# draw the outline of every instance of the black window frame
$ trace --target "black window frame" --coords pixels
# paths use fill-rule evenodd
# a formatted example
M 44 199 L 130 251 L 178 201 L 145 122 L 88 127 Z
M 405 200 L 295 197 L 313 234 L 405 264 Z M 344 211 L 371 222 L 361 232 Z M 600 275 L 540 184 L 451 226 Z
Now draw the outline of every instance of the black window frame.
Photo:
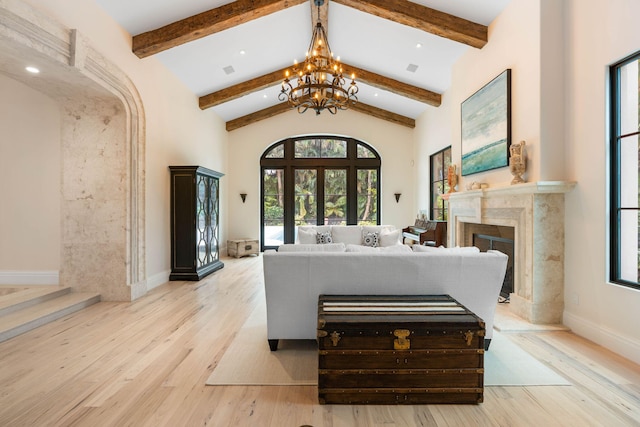
M 430 188 L 429 190 L 430 200 L 429 204 L 430 208 L 429 215 L 431 220 L 436 220 L 447 221 L 448 217 L 448 206 L 445 200 L 441 196 L 439 199 L 440 206 L 434 206 L 434 184 L 441 183 L 443 191 L 441 194 L 445 194 L 449 190 L 448 179 L 448 169 L 444 159 L 448 153 L 450 165 L 452 162 L 451 146 L 448 146 L 430 155 Z M 438 156 L 442 156 L 442 160 L 441 162 L 442 166 L 441 175 L 437 177 L 437 172 L 434 167 L 434 161 Z M 442 218 L 434 214 L 436 210 L 442 211 Z
M 621 215 L 623 211 L 630 210 L 640 211 L 639 207 L 629 207 L 621 206 L 621 143 L 624 138 L 635 136 L 640 137 L 640 129 L 635 132 L 621 134 L 621 98 L 620 71 L 622 67 L 634 61 L 640 61 L 640 51 L 639 51 L 609 66 L 610 90 L 610 108 L 609 121 L 610 134 L 609 138 L 610 160 L 609 190 L 610 222 L 610 244 L 609 253 L 610 257 L 609 270 L 609 281 L 618 285 L 625 286 L 633 289 L 640 290 L 640 279 L 634 282 L 621 278 L 621 261 L 622 257 L 621 240 Z
M 306 135 L 288 138 L 274 143 L 265 150 L 260 159 L 260 219 L 261 251 L 278 248 L 275 246 L 266 246 L 264 231 L 264 171 L 270 169 L 284 169 L 284 243 L 293 243 L 295 239 L 294 173 L 295 169 L 318 169 L 319 177 L 317 184 L 317 198 L 322 201 L 318 208 L 320 213 L 324 208 L 324 181 L 320 179 L 320 172 L 326 169 L 347 169 L 347 225 L 357 225 L 358 220 L 357 191 L 357 171 L 363 169 L 371 169 L 376 170 L 377 174 L 376 190 L 378 195 L 376 202 L 376 223 L 380 225 L 381 207 L 380 187 L 381 183 L 381 157 L 375 149 L 366 143 L 355 138 L 330 135 Z M 321 157 L 305 158 L 295 157 L 295 141 L 307 139 L 339 139 L 347 142 L 347 154 L 345 158 L 329 157 Z M 284 146 L 284 156 L 280 158 L 266 157 L 270 152 L 279 145 Z M 369 150 L 376 157 L 358 157 L 358 145 L 361 145 Z M 323 225 L 323 215 L 317 214 L 317 225 Z

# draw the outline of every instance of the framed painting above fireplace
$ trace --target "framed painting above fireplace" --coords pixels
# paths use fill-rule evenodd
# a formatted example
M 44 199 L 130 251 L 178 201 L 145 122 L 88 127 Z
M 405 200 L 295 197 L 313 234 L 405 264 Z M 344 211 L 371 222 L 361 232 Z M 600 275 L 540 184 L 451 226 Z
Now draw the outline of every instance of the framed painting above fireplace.
M 462 166 L 461 174 L 464 176 L 508 166 L 508 154 L 511 141 L 511 70 L 507 69 L 463 102 L 461 106 L 461 141 Z

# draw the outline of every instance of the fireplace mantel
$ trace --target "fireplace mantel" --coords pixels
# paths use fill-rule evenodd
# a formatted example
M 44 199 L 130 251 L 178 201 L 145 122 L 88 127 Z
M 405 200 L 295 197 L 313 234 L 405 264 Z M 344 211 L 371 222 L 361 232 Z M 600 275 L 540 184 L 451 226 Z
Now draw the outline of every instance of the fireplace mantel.
M 468 241 L 468 232 L 466 224 L 482 224 L 514 227 L 514 262 L 515 266 L 514 283 L 514 292 L 511 296 L 510 308 L 513 313 L 532 323 L 545 324 L 561 324 L 564 305 L 564 195 L 575 187 L 575 182 L 559 181 L 541 181 L 502 187 L 466 191 L 449 194 L 448 241 L 450 245 L 465 246 Z

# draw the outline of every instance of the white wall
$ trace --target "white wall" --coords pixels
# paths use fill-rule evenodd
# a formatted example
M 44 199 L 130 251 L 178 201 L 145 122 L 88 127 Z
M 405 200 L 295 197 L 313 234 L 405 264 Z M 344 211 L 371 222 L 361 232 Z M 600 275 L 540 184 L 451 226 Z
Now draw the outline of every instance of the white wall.
M 60 221 L 61 149 L 60 135 L 61 121 L 59 108 L 53 100 L 21 83 L 0 74 L 0 169 L 3 183 L 0 187 L 1 206 L 0 211 L 0 284 L 16 284 L 14 273 L 20 272 L 21 276 L 31 276 L 32 284 L 46 284 L 41 282 L 33 283 L 41 274 L 50 274 L 49 281 L 56 283 L 60 260 L 61 225 Z
M 567 196 L 566 219 L 566 232 L 565 323 L 578 333 L 640 363 L 640 330 L 638 326 L 640 303 L 640 292 L 608 284 L 608 226 L 609 216 L 607 211 L 608 129 L 607 120 L 608 66 L 640 49 L 640 35 L 635 18 L 640 15 L 640 3 L 634 0 L 592 0 L 586 8 L 580 0 L 566 0 L 566 37 L 567 53 L 566 72 L 567 166 L 569 178 L 578 182 L 576 189 Z
M 539 159 L 541 151 L 541 133 L 540 129 L 541 111 L 540 78 L 540 0 L 513 0 L 502 13 L 489 27 L 489 42 L 481 50 L 469 49 L 454 66 L 451 87 L 447 94 L 451 97 L 452 128 L 452 160 L 461 171 L 461 126 L 460 107 L 461 103 L 505 70 L 510 68 L 512 77 L 512 119 L 512 142 L 526 140 L 526 150 L 529 157 L 525 178 L 529 181 L 537 181 L 543 179 Z M 506 167 L 496 170 L 460 177 L 459 188 L 464 189 L 470 182 L 484 182 L 493 187 L 509 185 L 512 176 Z
M 211 110 L 203 111 L 199 110 L 197 97 L 191 92 L 154 57 L 139 59 L 131 51 L 131 37 L 92 1 L 80 0 L 26 0 L 33 6 L 43 11 L 67 27 L 78 30 L 81 35 L 89 39 L 94 47 L 120 68 L 130 77 L 140 94 L 144 104 L 146 123 L 146 272 L 152 287 L 167 280 L 170 267 L 169 182 L 169 165 L 197 164 L 227 174 L 227 154 L 226 150 L 227 136 L 223 121 Z M 226 202 L 227 180 L 224 176 L 221 181 L 222 198 L 221 203 L 221 241 L 225 240 L 227 209 Z
M 381 223 L 403 227 L 411 223 L 417 212 L 413 200 L 415 176 L 413 129 L 383 121 L 357 112 L 347 110 L 339 112 L 334 116 L 326 112 L 317 117 L 311 110 L 303 114 L 292 111 L 274 117 L 233 131 L 229 133 L 229 167 L 228 177 L 229 213 L 228 234 L 230 239 L 247 238 L 260 238 L 260 157 L 271 144 L 292 136 L 308 134 L 329 134 L 349 136 L 367 143 L 377 150 L 382 159 L 381 174 Z M 246 203 L 242 203 L 239 194 L 244 192 L 248 193 Z M 394 195 L 397 191 L 403 194 L 397 204 Z

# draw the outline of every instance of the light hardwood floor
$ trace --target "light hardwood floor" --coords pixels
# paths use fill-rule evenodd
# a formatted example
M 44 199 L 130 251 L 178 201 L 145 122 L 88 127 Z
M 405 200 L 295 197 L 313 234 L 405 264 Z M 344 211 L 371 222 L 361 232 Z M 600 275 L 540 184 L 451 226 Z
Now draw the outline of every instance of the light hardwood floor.
M 204 386 L 205 382 L 253 308 L 264 302 L 261 256 L 240 259 L 224 258 L 225 268 L 199 282 L 169 282 L 133 303 L 100 303 L 0 344 L 0 426 L 239 426 L 316 427 L 371 426 L 640 426 L 640 367 L 567 331 L 516 333 L 508 336 L 571 382 L 572 386 L 520 387 L 486 387 L 484 403 L 477 405 L 353 406 L 317 404 L 317 387 Z

